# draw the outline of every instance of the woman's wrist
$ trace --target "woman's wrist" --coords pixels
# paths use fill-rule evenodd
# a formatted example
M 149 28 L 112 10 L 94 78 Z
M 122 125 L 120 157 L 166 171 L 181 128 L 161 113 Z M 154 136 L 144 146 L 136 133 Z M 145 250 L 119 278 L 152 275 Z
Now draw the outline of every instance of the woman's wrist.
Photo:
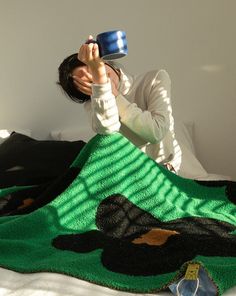
M 103 84 L 108 82 L 108 79 L 106 71 L 105 65 L 103 62 L 96 65 L 96 66 L 94 65 L 90 66 L 90 70 L 93 78 L 93 83 L 98 84 Z
M 106 71 L 96 71 L 92 73 L 93 79 L 93 83 L 96 84 L 104 84 L 108 82 L 108 80 L 107 76 Z

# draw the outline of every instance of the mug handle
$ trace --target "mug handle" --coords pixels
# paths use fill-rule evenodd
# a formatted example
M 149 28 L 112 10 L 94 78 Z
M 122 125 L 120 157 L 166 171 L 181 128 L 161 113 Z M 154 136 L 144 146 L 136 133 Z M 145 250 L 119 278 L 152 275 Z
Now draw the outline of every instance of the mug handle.
M 85 43 L 85 44 L 96 43 L 97 43 L 97 41 L 93 39 L 89 39 L 91 40 L 87 40 Z
M 99 53 L 101 49 L 100 50 L 100 46 L 98 42 L 94 39 L 89 39 L 91 40 L 88 40 L 84 43 L 87 44 L 93 43 L 96 44 L 94 43 L 98 44 L 99 49 Z M 100 56 L 101 56 L 101 55 L 100 54 Z

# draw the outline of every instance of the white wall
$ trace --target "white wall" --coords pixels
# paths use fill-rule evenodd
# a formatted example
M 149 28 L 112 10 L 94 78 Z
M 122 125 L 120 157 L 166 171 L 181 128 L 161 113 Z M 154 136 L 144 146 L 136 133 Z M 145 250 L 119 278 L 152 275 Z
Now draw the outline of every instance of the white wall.
M 103 31 L 115 29 L 122 29 L 126 31 L 128 39 L 129 55 L 121 60 L 133 74 L 156 68 L 166 68 L 172 77 L 172 100 L 175 116 L 186 121 L 192 120 L 196 122 L 195 135 L 199 157 L 209 172 L 230 175 L 236 180 L 236 163 L 235 159 L 236 145 L 235 130 L 236 124 L 236 39 L 235 35 L 236 21 L 236 0 L 118 0 L 92 0 L 88 1 L 74 0 L 0 0 L 0 100 L 1 104 L 0 115 L 0 128 L 31 128 L 36 138 L 45 138 L 50 130 L 79 125 L 87 123 L 86 117 L 81 106 L 66 99 L 56 84 L 58 66 L 62 59 L 77 50 L 89 33 L 95 35 Z

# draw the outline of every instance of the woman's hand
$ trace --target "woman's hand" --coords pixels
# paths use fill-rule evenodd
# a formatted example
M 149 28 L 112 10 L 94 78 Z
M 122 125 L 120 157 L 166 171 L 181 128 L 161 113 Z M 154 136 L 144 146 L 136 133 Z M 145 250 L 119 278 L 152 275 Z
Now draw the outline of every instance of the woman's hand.
M 93 78 L 91 74 L 86 70 L 87 69 L 82 67 L 78 69 L 73 74 L 73 80 L 74 84 L 78 90 L 82 92 L 87 95 L 92 95 L 92 88 Z
M 78 59 L 88 66 L 90 71 L 93 78 L 94 79 L 92 79 L 94 83 L 102 84 L 107 82 L 108 80 L 107 78 L 105 65 L 104 61 L 100 58 L 98 44 L 96 43 L 90 42 L 92 43 L 86 43 L 81 46 L 78 55 Z M 93 40 L 93 38 L 90 34 L 88 41 Z
M 77 89 L 86 94 L 91 96 L 92 94 L 92 88 L 93 78 L 91 74 L 85 69 L 87 68 L 80 68 L 74 73 L 73 77 L 73 81 Z M 108 74 L 108 76 L 110 79 L 111 84 L 112 88 L 112 92 L 115 97 L 118 95 L 117 85 L 116 84 L 110 76 Z

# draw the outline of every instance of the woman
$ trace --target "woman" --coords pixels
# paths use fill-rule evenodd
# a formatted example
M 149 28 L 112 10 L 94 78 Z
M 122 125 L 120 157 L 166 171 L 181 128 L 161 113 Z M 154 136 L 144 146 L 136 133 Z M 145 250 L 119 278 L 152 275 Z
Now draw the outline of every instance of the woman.
M 177 173 L 180 167 L 181 160 L 181 156 L 180 148 L 175 138 L 174 129 L 174 123 L 170 98 L 171 83 L 168 73 L 164 70 L 154 70 L 138 76 L 132 76 L 127 73 L 121 65 L 113 62 L 107 62 L 100 58 L 98 44 L 88 42 L 94 38 L 90 35 L 87 42 L 80 47 L 78 54 L 74 54 L 66 58 L 59 67 L 59 83 L 67 95 L 73 100 L 83 104 L 90 117 L 93 130 L 97 133 L 102 134 L 108 134 L 116 132 L 120 132 L 149 156 L 157 162 L 164 165 L 169 169 Z

